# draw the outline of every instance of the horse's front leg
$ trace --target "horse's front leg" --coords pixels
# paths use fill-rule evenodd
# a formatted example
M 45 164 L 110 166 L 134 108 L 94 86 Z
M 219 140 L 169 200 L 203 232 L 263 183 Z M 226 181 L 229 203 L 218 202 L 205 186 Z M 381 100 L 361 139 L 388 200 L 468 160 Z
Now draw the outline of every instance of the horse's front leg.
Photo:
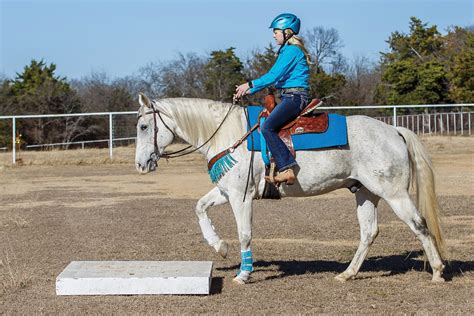
M 253 201 L 251 193 L 247 195 L 245 201 L 243 201 L 243 193 L 237 192 L 229 196 L 229 200 L 236 220 L 240 244 L 241 246 L 241 262 L 240 269 L 237 275 L 233 280 L 239 284 L 245 284 L 245 282 L 249 280 L 251 272 L 253 271 L 253 256 L 250 247 L 252 236 L 252 203 Z
M 216 233 L 207 214 L 207 211 L 211 206 L 224 204 L 228 202 L 228 200 L 216 186 L 215 188 L 210 191 L 199 200 L 196 206 L 196 214 L 199 219 L 199 224 L 203 235 L 206 240 L 210 246 L 214 248 L 224 259 L 227 255 L 228 250 L 228 246 L 226 242 L 220 239 Z

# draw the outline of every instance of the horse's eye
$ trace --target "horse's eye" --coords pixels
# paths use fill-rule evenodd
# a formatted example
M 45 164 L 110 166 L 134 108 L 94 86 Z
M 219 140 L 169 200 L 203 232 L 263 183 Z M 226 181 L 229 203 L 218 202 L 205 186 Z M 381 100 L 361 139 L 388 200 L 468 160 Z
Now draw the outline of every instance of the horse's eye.
M 140 124 L 140 128 L 143 132 L 144 131 L 146 130 L 148 126 L 144 124 L 142 124 L 141 126 Z

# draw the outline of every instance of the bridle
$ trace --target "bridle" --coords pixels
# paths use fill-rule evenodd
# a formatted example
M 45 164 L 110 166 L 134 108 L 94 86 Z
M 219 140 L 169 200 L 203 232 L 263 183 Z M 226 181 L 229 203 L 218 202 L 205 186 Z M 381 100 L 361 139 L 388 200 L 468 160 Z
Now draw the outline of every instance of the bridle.
M 207 141 L 193 149 L 188 151 L 186 151 L 194 146 L 190 145 L 182 149 L 176 151 L 170 152 L 164 152 L 160 154 L 157 142 L 157 137 L 159 129 L 157 123 L 156 115 L 160 120 L 166 128 L 167 130 L 171 132 L 174 138 L 176 138 L 176 135 L 173 131 L 165 122 L 160 113 L 156 108 L 152 99 L 151 104 L 151 110 L 143 113 L 144 114 L 139 113 L 137 116 L 137 121 L 142 117 L 149 114 L 153 114 L 154 130 L 153 142 L 154 144 L 154 151 L 150 154 L 150 158 L 147 162 L 153 161 L 155 165 L 159 158 L 163 158 L 168 159 L 180 157 L 188 155 L 198 150 L 211 141 L 214 136 L 215 136 L 226 120 L 236 103 L 233 103 L 229 108 L 229 109 L 224 118 L 217 128 Z
M 226 120 L 232 110 L 236 105 L 236 101 L 234 100 L 224 118 L 217 128 L 207 141 L 194 149 L 189 151 L 185 151 L 194 146 L 190 145 L 180 150 L 172 152 L 163 153 L 160 155 L 157 142 L 158 128 L 156 117 L 157 115 L 165 127 L 172 133 L 173 137 L 177 136 L 170 127 L 165 122 L 162 117 L 160 112 L 155 108 L 154 101 L 151 101 L 151 111 L 137 114 L 137 121 L 142 117 L 149 114 L 153 114 L 154 130 L 154 151 L 151 153 L 147 163 L 152 162 L 156 165 L 159 158 L 169 159 L 184 156 L 190 154 L 200 149 L 206 144 L 215 136 Z M 215 155 L 208 163 L 208 170 L 211 168 L 213 163 L 218 159 L 223 156 L 233 152 L 236 148 L 242 144 L 245 139 L 251 135 L 253 131 L 259 127 L 259 122 L 250 128 L 250 123 L 247 111 L 245 109 L 247 123 L 249 130 L 236 142 L 230 147 Z M 251 156 L 244 195 L 243 196 L 243 201 L 245 201 L 250 178 L 253 178 L 253 159 L 254 161 L 253 139 L 252 144 Z

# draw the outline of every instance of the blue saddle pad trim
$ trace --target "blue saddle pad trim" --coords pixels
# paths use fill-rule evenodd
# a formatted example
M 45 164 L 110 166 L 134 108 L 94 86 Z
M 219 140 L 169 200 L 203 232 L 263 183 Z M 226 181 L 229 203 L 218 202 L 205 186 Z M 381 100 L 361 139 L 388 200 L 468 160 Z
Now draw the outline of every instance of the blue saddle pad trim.
M 329 114 L 329 122 L 327 131 L 323 133 L 313 133 L 294 135 L 292 137 L 294 148 L 296 150 L 305 150 L 334 147 L 339 147 L 347 145 L 347 125 L 345 116 L 336 114 Z M 247 146 L 248 150 L 261 151 L 261 134 L 257 128 L 247 139 Z M 250 126 L 254 126 L 256 124 L 258 116 L 263 109 L 261 106 L 249 106 L 247 107 L 249 115 Z

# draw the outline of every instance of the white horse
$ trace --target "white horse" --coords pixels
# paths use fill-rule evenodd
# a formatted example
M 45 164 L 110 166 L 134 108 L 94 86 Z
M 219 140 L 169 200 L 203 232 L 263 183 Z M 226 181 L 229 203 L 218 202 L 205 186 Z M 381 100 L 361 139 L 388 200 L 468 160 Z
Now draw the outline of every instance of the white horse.
M 284 184 L 278 187 L 282 197 L 302 197 L 322 194 L 341 188 L 346 188 L 358 181 L 363 185 L 355 194 L 361 239 L 354 257 L 346 270 L 335 277 L 340 281 L 346 281 L 356 276 L 367 254 L 369 248 L 378 234 L 377 215 L 377 204 L 381 197 L 388 203 L 398 217 L 409 226 L 421 243 L 433 272 L 432 281 L 442 282 L 444 245 L 438 214 L 438 206 L 434 185 L 434 176 L 430 158 L 415 134 L 404 128 L 391 126 L 366 116 L 347 116 L 348 146 L 340 149 L 299 151 L 296 158 L 299 166 L 296 183 L 290 187 Z M 210 100 L 200 99 L 174 98 L 150 101 L 145 95 L 139 94 L 140 107 L 137 125 L 136 168 L 142 174 L 153 171 L 165 149 L 177 136 L 196 148 L 209 161 L 218 153 L 230 147 L 246 132 L 247 124 L 244 108 Z M 227 254 L 227 243 L 218 236 L 207 215 L 209 207 L 229 202 L 236 220 L 242 256 L 241 268 L 234 281 L 243 284 L 248 280 L 253 269 L 252 253 L 250 249 L 252 237 L 252 201 L 260 196 L 264 187 L 264 164 L 260 154 L 254 154 L 253 172 L 247 188 L 247 179 L 252 155 L 244 143 L 228 155 L 226 163 L 221 165 L 220 175 L 216 181 L 216 186 L 199 200 L 195 209 L 204 238 L 224 258 Z M 410 182 L 416 186 L 418 209 L 411 200 L 408 192 Z

